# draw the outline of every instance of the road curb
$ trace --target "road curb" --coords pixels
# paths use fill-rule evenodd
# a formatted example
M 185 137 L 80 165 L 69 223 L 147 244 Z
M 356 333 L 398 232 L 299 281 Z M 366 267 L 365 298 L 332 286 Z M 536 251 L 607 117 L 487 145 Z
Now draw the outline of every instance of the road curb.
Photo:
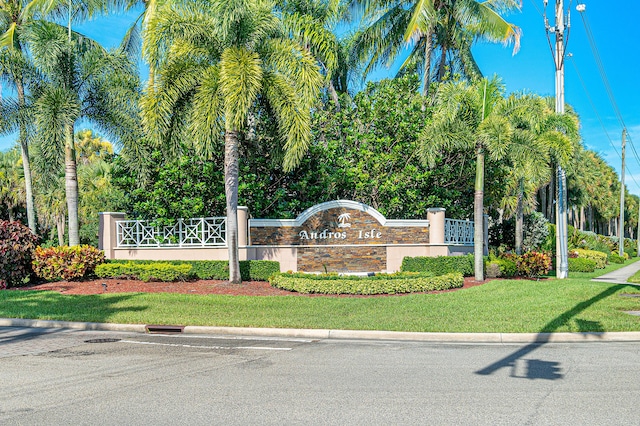
M 295 329 L 277 328 L 215 327 L 211 326 L 185 326 L 182 334 L 205 334 L 264 337 L 351 340 L 380 340 L 411 341 L 453 343 L 489 343 L 504 344 L 555 343 L 612 342 L 627 342 L 640 341 L 640 332 L 596 332 L 574 333 L 464 333 L 410 332 L 362 330 Z M 9 327 L 62 328 L 81 330 L 112 331 L 146 333 L 146 325 L 59 321 L 4 318 L 0 318 L 0 326 Z

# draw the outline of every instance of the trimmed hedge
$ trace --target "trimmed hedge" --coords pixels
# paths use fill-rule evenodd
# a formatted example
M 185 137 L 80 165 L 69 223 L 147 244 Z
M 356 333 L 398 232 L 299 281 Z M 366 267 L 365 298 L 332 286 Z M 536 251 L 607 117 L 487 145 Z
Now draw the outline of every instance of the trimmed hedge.
M 101 278 L 126 278 L 139 279 L 146 282 L 151 281 L 162 281 L 166 282 L 177 281 L 187 281 L 192 275 L 192 266 L 188 264 L 184 264 L 174 265 L 167 263 L 156 262 L 152 263 L 105 263 L 96 267 L 95 274 Z
M 160 263 L 174 265 L 190 265 L 192 269 L 190 273 L 192 278 L 216 280 L 229 280 L 229 272 L 228 261 L 217 260 L 193 261 L 174 261 L 124 260 L 110 260 L 109 263 L 114 264 L 122 263 L 143 264 L 155 264 Z M 278 261 L 256 260 L 239 261 L 241 277 L 243 281 L 268 281 L 269 277 L 280 272 L 280 266 Z
M 474 260 L 473 255 L 467 255 L 465 256 L 449 256 L 427 257 L 404 257 L 401 267 L 401 271 L 412 272 L 427 272 L 436 275 L 448 274 L 455 272 L 461 273 L 465 276 L 474 276 Z
M 410 277 L 381 274 L 373 277 L 333 276 L 323 279 L 312 275 L 301 277 L 297 274 L 279 274 L 272 276 L 269 280 L 272 286 L 282 289 L 302 293 L 333 294 L 355 294 L 364 295 L 420 292 L 461 288 L 464 284 L 464 279 L 461 273 L 456 272 L 434 277 L 420 276 Z
M 568 272 L 594 272 L 596 268 L 596 263 L 594 260 L 585 258 L 568 258 Z
M 596 268 L 601 269 L 605 268 L 607 263 L 607 254 L 599 251 L 591 250 L 580 249 L 576 249 L 571 252 L 577 254 L 578 258 L 584 258 L 594 260 L 596 263 Z
M 287 272 L 286 275 L 295 278 L 301 278 L 315 280 L 360 280 L 364 279 L 371 280 L 380 280 L 399 279 L 423 277 L 432 277 L 436 275 L 430 273 L 410 272 L 380 273 L 369 275 L 352 275 L 342 274 L 335 272 L 318 274 L 301 272 Z

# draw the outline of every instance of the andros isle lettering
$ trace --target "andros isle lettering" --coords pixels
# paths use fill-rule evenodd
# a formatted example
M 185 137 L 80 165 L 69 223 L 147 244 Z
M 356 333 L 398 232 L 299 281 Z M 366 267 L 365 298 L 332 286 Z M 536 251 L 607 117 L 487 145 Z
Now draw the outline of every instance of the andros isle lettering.
M 309 231 L 303 230 L 299 232 L 299 236 L 301 240 L 314 240 L 337 239 L 347 239 L 347 232 L 343 231 L 338 231 L 336 232 L 325 229 L 321 232 L 315 231 Z M 370 230 L 359 230 L 357 233 L 357 239 L 380 239 L 383 233 L 375 229 Z
M 327 230 L 329 229 L 325 229 L 321 232 L 313 231 L 308 232 L 305 230 L 300 231 L 299 235 L 301 240 L 331 239 L 345 239 L 347 236 L 346 232 L 334 232 Z

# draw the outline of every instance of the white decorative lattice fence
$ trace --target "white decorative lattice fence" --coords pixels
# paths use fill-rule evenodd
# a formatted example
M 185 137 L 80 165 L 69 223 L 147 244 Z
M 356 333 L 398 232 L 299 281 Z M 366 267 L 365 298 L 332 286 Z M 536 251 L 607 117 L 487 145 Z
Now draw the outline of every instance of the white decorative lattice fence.
M 174 225 L 168 226 L 153 226 L 150 221 L 140 220 L 134 220 L 116 221 L 117 247 L 213 247 L 226 245 L 226 217 L 208 217 L 206 218 L 178 219 Z
M 474 241 L 474 222 L 465 220 L 445 219 L 445 243 L 450 244 L 472 245 Z

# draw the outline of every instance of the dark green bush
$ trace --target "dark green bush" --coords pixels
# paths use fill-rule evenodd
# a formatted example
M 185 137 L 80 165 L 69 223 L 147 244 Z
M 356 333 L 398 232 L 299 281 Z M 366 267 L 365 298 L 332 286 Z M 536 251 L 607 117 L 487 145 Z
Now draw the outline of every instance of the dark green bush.
M 435 275 L 439 275 L 458 272 L 466 276 L 472 276 L 474 273 L 474 260 L 473 255 L 468 255 L 464 256 L 450 256 L 428 257 L 404 257 L 401 267 L 401 271 L 412 272 L 427 272 Z
M 396 277 L 383 274 L 373 277 L 333 276 L 322 279 L 310 275 L 302 278 L 297 274 L 276 274 L 269 279 L 271 285 L 278 288 L 301 293 L 336 294 L 360 294 L 364 295 L 420 292 L 460 288 L 465 284 L 462 274 L 456 272 L 434 277 L 417 276 L 413 277 Z
M 162 281 L 166 282 L 177 281 L 186 281 L 192 277 L 192 266 L 188 264 L 181 264 L 175 265 L 168 263 L 159 262 L 149 263 L 130 263 L 105 263 L 96 267 L 95 274 L 101 278 L 128 278 L 139 279 L 145 281 Z
M 430 273 L 412 272 L 397 272 L 388 274 L 384 273 L 379 273 L 372 275 L 350 275 L 335 273 L 336 272 L 329 273 L 317 274 L 298 272 L 293 273 L 289 272 L 286 276 L 297 278 L 301 278 L 313 280 L 376 280 L 404 279 L 407 278 L 432 277 L 436 275 Z
M 624 264 L 625 260 L 625 258 L 615 253 L 611 253 L 608 258 L 609 262 L 612 263 L 620 264 Z
M 133 260 L 129 261 L 121 260 L 112 260 L 108 262 L 113 264 L 118 263 L 149 264 L 160 263 L 165 263 L 173 265 L 180 265 L 187 264 L 192 266 L 191 273 L 192 277 L 200 279 L 221 280 L 229 280 L 229 274 L 228 261 L 219 260 L 187 261 L 165 261 Z M 240 271 L 242 280 L 247 281 L 268 281 L 270 276 L 280 272 L 279 262 L 275 261 L 257 260 L 247 260 L 245 261 L 240 261 Z
M 67 246 L 50 247 L 46 248 L 38 247 L 34 250 L 32 265 L 34 273 L 39 277 L 48 281 L 63 280 L 70 280 L 82 278 L 93 273 L 97 265 L 103 263 L 105 258 L 103 252 L 94 247 L 85 245 L 71 247 Z
M 2 289 L 21 284 L 32 274 L 31 264 L 32 256 L 38 242 L 38 238 L 33 234 L 29 228 L 17 222 L 11 222 L 0 219 L 0 289 Z
M 568 272 L 594 272 L 596 268 L 596 263 L 594 260 L 585 258 L 568 258 Z
M 517 275 L 517 265 L 515 261 L 510 259 L 502 258 L 494 258 L 486 261 L 485 268 L 487 278 L 496 278 L 501 277 L 506 278 L 513 277 Z

